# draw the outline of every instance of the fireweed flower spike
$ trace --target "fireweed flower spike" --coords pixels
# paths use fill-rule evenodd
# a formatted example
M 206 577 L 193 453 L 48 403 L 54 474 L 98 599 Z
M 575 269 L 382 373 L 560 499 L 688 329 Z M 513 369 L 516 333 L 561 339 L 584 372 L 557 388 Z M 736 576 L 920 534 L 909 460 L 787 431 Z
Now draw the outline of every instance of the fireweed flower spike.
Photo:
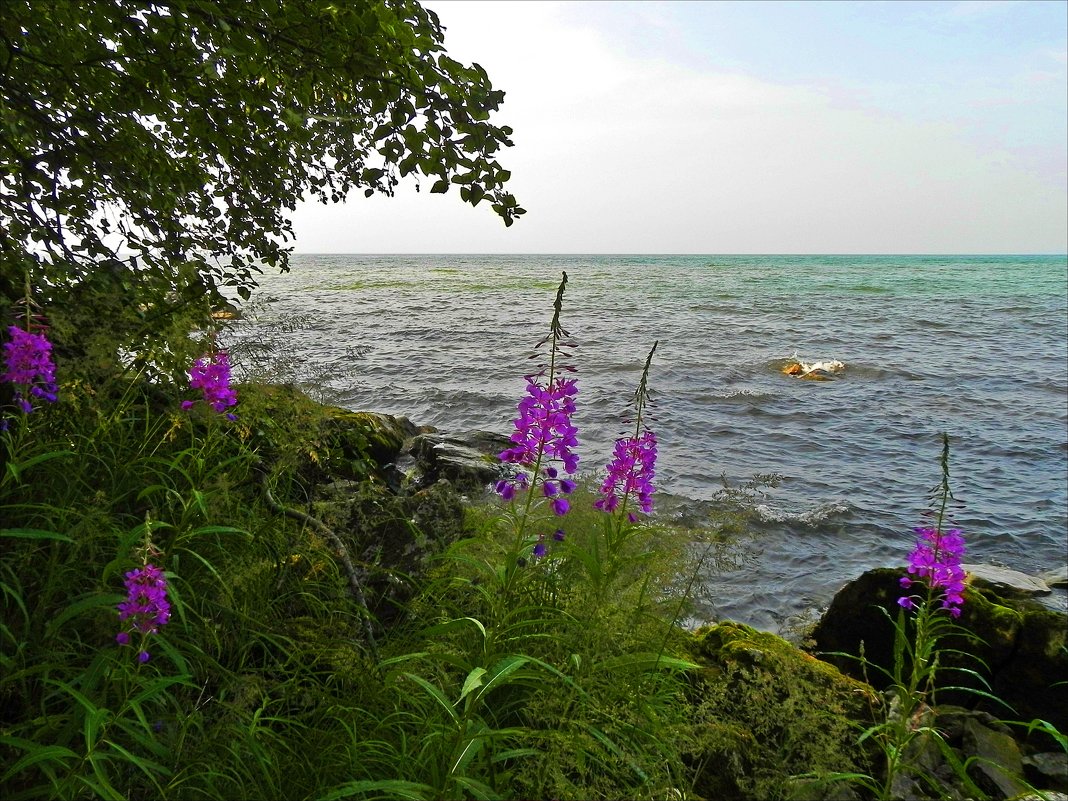
M 647 382 L 652 359 L 659 342 L 654 342 L 646 361 L 639 384 L 633 399 L 636 415 L 634 434 L 617 440 L 614 447 L 613 457 L 607 466 L 607 475 L 600 488 L 601 496 L 594 504 L 596 508 L 611 514 L 619 510 L 622 517 L 630 500 L 634 500 L 641 512 L 648 514 L 652 511 L 657 443 L 655 433 L 645 427 L 646 410 L 649 394 Z M 626 515 L 630 522 L 636 522 L 636 516 L 632 513 Z
M 227 351 L 221 350 L 212 354 L 208 354 L 196 360 L 189 371 L 191 387 L 202 391 L 205 402 L 217 412 L 222 413 L 228 408 L 235 405 L 237 401 L 236 391 L 231 388 L 230 366 Z M 194 401 L 182 401 L 182 409 L 189 409 L 194 405 Z M 227 413 L 228 419 L 236 419 L 235 415 Z
M 126 624 L 128 630 L 120 631 L 116 636 L 116 640 L 121 646 L 129 645 L 131 641 L 131 632 L 141 634 L 141 646 L 138 653 L 138 660 L 143 663 L 149 660 L 149 653 L 143 645 L 147 636 L 158 632 L 160 626 L 166 625 L 170 618 L 170 605 L 167 599 L 167 585 L 163 572 L 159 567 L 147 562 L 143 567 L 125 573 L 126 599 L 118 604 L 119 619 Z
M 521 528 L 535 498 L 538 494 L 548 502 L 554 514 L 561 517 L 567 514 L 571 505 L 567 498 L 576 488 L 576 483 L 569 477 L 578 470 L 579 458 L 575 451 L 578 444 L 577 429 L 572 422 L 576 407 L 577 386 L 575 379 L 563 377 L 560 373 L 574 369 L 564 363 L 562 348 L 574 347 L 568 340 L 570 335 L 561 325 L 560 318 L 567 276 L 565 271 L 557 292 L 549 334 L 538 343 L 537 348 L 549 342 L 549 361 L 536 373 L 527 376 L 524 396 L 517 405 L 518 416 L 514 421 L 515 430 L 510 438 L 513 445 L 499 454 L 501 461 L 517 466 L 515 475 L 497 482 L 495 489 L 504 500 L 513 501 L 519 491 L 528 491 L 521 518 Z M 546 548 L 543 535 L 535 547 L 534 557 L 545 556 Z
M 908 575 L 899 580 L 902 588 L 909 589 L 916 579 L 925 579 L 930 591 L 941 590 L 941 605 L 953 618 L 960 617 L 966 574 L 960 563 L 966 549 L 962 532 L 958 529 L 941 530 L 937 528 L 916 527 L 918 538 L 915 546 L 908 556 Z M 907 609 L 914 609 L 918 606 L 912 596 L 902 596 L 898 604 Z
M 15 401 L 26 414 L 33 412 L 33 405 L 30 399 L 25 393 L 53 404 L 57 399 L 58 390 L 55 380 L 55 367 L 51 354 L 52 345 L 43 333 L 33 333 L 14 326 L 9 326 L 8 331 L 11 340 L 4 344 L 5 371 L 1 379 L 19 386 L 15 393 Z
M 907 576 L 900 578 L 900 584 L 903 589 L 908 589 L 919 580 L 926 583 L 928 602 L 937 598 L 941 599 L 941 608 L 947 610 L 954 619 L 960 616 L 966 579 L 966 573 L 961 564 L 965 551 L 965 542 L 961 530 L 956 528 L 943 529 L 948 503 L 953 497 L 949 487 L 949 435 L 943 434 L 943 449 L 941 457 L 942 477 L 941 484 L 932 491 L 939 503 L 936 526 L 930 527 L 916 527 L 917 541 L 908 558 Z M 913 610 L 918 609 L 917 596 L 910 595 L 899 598 L 898 604 L 905 609 Z

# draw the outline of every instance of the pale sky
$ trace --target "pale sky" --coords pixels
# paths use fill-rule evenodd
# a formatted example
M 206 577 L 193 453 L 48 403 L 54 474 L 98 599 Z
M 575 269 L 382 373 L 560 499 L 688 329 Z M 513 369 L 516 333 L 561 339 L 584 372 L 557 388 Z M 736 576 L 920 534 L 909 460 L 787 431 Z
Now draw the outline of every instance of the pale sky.
M 424 4 L 441 16 L 448 54 L 464 63 L 479 62 L 507 96 L 494 121 L 514 128 L 515 147 L 503 150 L 498 159 L 513 174 L 508 186 L 528 213 L 508 229 L 484 203 L 475 208 L 461 202 L 457 191 L 435 196 L 402 181 L 395 198 L 353 196 L 345 205 L 304 204 L 294 216 L 297 253 L 1063 253 L 1068 247 L 1068 2 L 1052 2 L 587 2 L 430 0 Z

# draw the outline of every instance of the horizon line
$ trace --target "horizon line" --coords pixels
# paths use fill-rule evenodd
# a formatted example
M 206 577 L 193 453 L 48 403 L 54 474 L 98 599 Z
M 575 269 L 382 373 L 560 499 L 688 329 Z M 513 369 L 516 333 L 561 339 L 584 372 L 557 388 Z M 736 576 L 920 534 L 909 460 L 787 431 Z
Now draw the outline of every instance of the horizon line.
M 449 250 L 435 251 L 339 251 L 332 250 L 315 251 L 293 250 L 290 255 L 395 256 L 720 256 L 924 256 L 1057 256 L 1068 257 L 1068 252 L 1039 251 L 967 252 L 858 252 L 744 252 L 650 251 L 636 252 L 612 251 L 453 251 Z

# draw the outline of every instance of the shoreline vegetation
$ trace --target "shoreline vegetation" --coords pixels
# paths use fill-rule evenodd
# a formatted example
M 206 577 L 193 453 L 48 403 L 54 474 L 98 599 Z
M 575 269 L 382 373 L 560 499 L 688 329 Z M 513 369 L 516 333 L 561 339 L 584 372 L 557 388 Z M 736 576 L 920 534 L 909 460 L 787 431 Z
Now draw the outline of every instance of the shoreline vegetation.
M 633 397 L 618 399 L 626 431 L 602 464 L 579 473 L 572 415 L 581 398 L 566 321 L 564 274 L 508 441 L 458 451 L 396 419 L 320 405 L 292 386 L 231 380 L 231 356 L 219 343 L 228 292 L 248 301 L 262 270 L 288 271 L 297 203 L 394 194 L 402 181 L 479 206 L 510 226 L 524 216 L 502 161 L 514 131 L 493 121 L 505 97 L 481 66 L 449 58 L 439 17 L 413 0 L 279 3 L 170 0 L 164 3 L 4 0 L 0 172 L 0 793 L 5 801 L 305 799 L 807 799 L 1068 799 L 1065 617 L 969 584 L 961 559 L 969 534 L 953 526 L 947 437 L 929 519 L 903 540 L 901 569 L 859 579 L 836 621 L 823 619 L 813 653 L 735 622 L 688 631 L 682 625 L 699 580 L 730 562 L 747 530 L 749 488 L 727 488 L 725 511 L 702 527 L 681 529 L 653 515 L 658 448 L 650 389 L 656 385 L 655 343 Z M 400 464 L 405 453 L 429 466 L 413 481 Z M 478 480 L 448 477 L 452 458 Z
M 682 625 L 698 581 L 734 559 L 750 510 L 740 489 L 703 528 L 679 528 L 653 516 L 656 444 L 646 403 L 655 378 L 654 347 L 626 415 L 632 433 L 620 438 L 605 475 L 579 474 L 573 454 L 571 340 L 561 321 L 565 276 L 510 440 L 487 435 L 460 444 L 396 418 L 320 405 L 291 385 L 231 384 L 226 354 L 212 351 L 192 363 L 186 389 L 125 374 L 100 383 L 66 382 L 38 358 L 17 390 L 36 402 L 6 414 L 0 489 L 3 609 L 0 749 L 4 798 L 237 798 L 300 799 L 574 798 L 722 799 L 1064 798 L 1066 774 L 1065 616 L 967 584 L 960 563 L 963 535 L 949 527 L 949 444 L 945 439 L 939 504 L 904 568 L 873 572 L 849 586 L 803 647 L 728 620 L 688 632 Z

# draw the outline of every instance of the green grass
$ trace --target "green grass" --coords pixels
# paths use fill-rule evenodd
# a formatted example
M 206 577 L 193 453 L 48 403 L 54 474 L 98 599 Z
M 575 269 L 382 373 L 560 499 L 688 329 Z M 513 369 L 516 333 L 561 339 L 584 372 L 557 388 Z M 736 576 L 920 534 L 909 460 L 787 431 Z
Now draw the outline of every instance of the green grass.
M 577 511 L 565 542 L 545 560 L 533 560 L 498 507 L 471 508 L 460 540 L 435 558 L 392 628 L 378 630 L 379 660 L 373 658 L 361 625 L 365 612 L 353 599 L 335 554 L 316 530 L 271 510 L 262 493 L 265 480 L 283 504 L 301 508 L 332 466 L 358 470 L 373 487 L 373 465 L 344 450 L 354 445 L 331 440 L 328 411 L 274 390 L 243 387 L 239 421 L 148 399 L 135 385 L 109 394 L 84 386 L 66 388 L 61 403 L 15 420 L 4 438 L 4 470 L 0 493 L 3 604 L 0 750 L 4 798 L 391 798 L 606 797 L 653 798 L 688 790 L 686 769 L 672 732 L 685 720 L 685 661 L 678 657 L 676 620 L 686 603 L 670 578 L 684 568 L 686 532 L 639 526 L 606 551 L 602 515 Z M 167 573 L 173 620 L 148 640 L 152 658 L 143 665 L 114 641 L 123 574 L 135 566 L 146 537 Z M 577 510 L 592 499 L 579 492 Z

